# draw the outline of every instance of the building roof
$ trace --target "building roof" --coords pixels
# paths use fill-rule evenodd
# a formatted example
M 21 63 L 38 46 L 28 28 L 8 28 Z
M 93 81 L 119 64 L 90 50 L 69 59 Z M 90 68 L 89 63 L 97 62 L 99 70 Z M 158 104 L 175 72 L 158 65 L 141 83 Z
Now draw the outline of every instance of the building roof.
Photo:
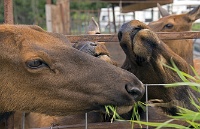
M 157 7 L 157 3 L 160 3 L 158 4 L 163 5 L 173 3 L 173 0 L 99 0 L 102 1 L 107 2 L 112 4 L 116 6 L 120 6 L 120 4 L 122 8 L 122 12 L 125 13 L 129 12 L 138 11 L 154 7 Z

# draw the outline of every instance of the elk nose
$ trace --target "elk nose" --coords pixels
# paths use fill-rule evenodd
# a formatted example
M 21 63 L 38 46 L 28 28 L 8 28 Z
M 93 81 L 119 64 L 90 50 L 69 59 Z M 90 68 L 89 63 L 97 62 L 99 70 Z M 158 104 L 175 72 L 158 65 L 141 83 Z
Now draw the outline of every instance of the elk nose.
M 142 84 L 143 83 L 132 85 L 134 84 L 129 83 L 125 85 L 125 88 L 127 92 L 133 96 L 134 100 L 138 101 L 139 100 L 141 99 L 144 93 L 144 88 Z

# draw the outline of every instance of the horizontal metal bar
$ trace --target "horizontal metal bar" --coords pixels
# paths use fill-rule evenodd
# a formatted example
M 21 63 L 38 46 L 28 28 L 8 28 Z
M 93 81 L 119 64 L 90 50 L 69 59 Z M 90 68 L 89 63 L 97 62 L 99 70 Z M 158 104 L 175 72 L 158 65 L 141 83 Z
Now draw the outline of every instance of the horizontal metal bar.
M 146 86 L 174 86 L 174 84 L 143 84 Z
M 118 40 L 117 35 L 111 34 L 102 34 L 88 35 L 84 34 L 86 35 L 66 35 L 68 39 L 69 40 L 73 43 L 75 43 L 81 41 L 92 41 L 107 42 L 117 42 Z
M 75 43 L 81 41 L 91 41 L 108 42 L 118 42 L 118 39 L 116 34 L 100 34 L 90 35 L 86 34 L 84 35 L 66 35 L 67 38 L 73 43 Z M 156 32 L 159 38 L 162 39 L 170 40 L 187 39 L 193 39 L 200 38 L 200 33 L 199 31 L 195 32 L 193 31 L 190 31 L 186 32 Z
M 159 38 L 162 39 L 173 40 L 176 39 L 174 40 L 183 39 L 193 39 L 200 38 L 200 31 L 188 31 L 186 32 L 157 32 Z

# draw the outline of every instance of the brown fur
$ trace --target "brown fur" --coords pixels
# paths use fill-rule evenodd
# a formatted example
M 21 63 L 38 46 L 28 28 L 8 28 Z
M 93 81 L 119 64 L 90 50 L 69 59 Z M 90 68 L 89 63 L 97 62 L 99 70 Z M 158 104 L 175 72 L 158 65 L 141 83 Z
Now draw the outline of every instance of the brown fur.
M 183 14 L 171 15 L 169 15 L 167 11 L 158 5 L 161 14 L 165 14 L 164 16 L 157 21 L 150 22 L 148 26 L 154 31 L 157 32 L 175 32 L 190 31 L 192 27 L 193 22 L 200 18 L 200 5 L 187 13 Z M 179 55 L 184 59 L 191 65 L 193 66 L 193 40 L 189 39 L 181 39 L 179 40 L 163 40 L 163 42 L 169 46 L 173 51 Z
M 93 56 L 98 57 L 98 58 L 107 62 L 116 66 L 117 66 L 117 62 L 111 59 L 110 56 L 110 55 L 104 43 L 100 42 L 102 43 L 94 42 L 87 41 L 83 42 L 80 42 L 73 45 L 73 47 L 79 50 L 89 54 Z
M 46 32 L 39 27 L 35 26 L 15 25 L 0 25 L 0 58 L 1 66 L 0 79 L 1 83 L 0 90 L 0 112 L 6 112 L 19 110 L 24 111 L 30 111 L 52 115 L 61 115 L 63 116 L 80 112 L 84 112 L 92 110 L 99 110 L 105 105 L 109 104 L 119 106 L 126 105 L 128 106 L 135 102 L 134 97 L 141 97 L 144 91 L 142 84 L 133 74 L 109 64 L 105 62 L 83 53 L 71 47 L 71 46 L 65 37 L 61 35 Z M 127 85 L 134 87 L 139 93 L 135 93 L 135 96 L 124 88 Z
M 57 116 L 51 116 L 43 114 L 36 113 L 30 112 L 32 113 L 25 113 L 27 114 L 25 118 L 25 124 L 26 128 L 30 128 L 37 127 L 37 128 L 42 127 L 47 127 L 53 125 L 64 125 L 81 124 L 85 123 L 85 113 L 81 113 L 74 115 L 70 115 L 61 117 Z M 74 44 L 73 47 L 81 51 L 89 54 L 95 57 L 97 57 L 107 62 L 116 66 L 117 66 L 117 63 L 111 59 L 108 51 L 104 43 L 100 42 L 93 42 L 87 41 L 83 41 Z M 101 112 L 88 112 L 88 120 L 87 118 L 88 123 L 102 122 L 105 121 L 105 114 Z M 96 34 L 100 33 L 98 24 L 97 23 L 94 19 L 93 16 L 92 18 L 88 25 L 86 33 L 89 34 Z M 21 121 L 15 121 L 15 128 L 21 128 Z M 15 113 L 15 116 L 18 116 L 19 114 L 20 113 Z
M 30 112 L 32 113 L 26 113 L 25 122 L 26 120 L 25 124 L 26 128 L 30 128 L 37 127 L 37 128 L 42 127 L 46 127 L 54 125 L 64 125 L 81 124 L 85 123 L 85 113 L 80 113 L 75 115 L 61 116 L 63 117 L 57 116 L 51 116 L 43 114 L 36 113 Z M 83 52 L 87 53 L 91 55 L 99 58 L 111 64 L 116 65 L 117 65 L 117 63 L 111 59 L 108 51 L 104 43 L 85 41 L 83 42 L 79 42 L 74 44 L 73 47 Z M 102 122 L 105 121 L 105 114 L 101 112 L 92 112 L 94 111 L 86 113 L 88 114 L 88 120 L 87 118 L 88 123 Z M 100 33 L 98 24 L 97 23 L 94 19 L 95 18 L 92 18 L 88 25 L 86 33 L 91 34 L 96 34 Z M 21 121 L 15 121 L 15 128 L 21 128 Z M 15 113 L 15 116 L 21 116 L 21 114 L 17 113 Z
M 51 116 L 43 114 L 36 113 L 30 112 L 32 113 L 26 113 L 25 120 L 25 124 L 26 128 L 38 128 L 43 127 L 58 126 L 67 125 L 80 124 L 84 124 L 85 122 L 85 113 L 80 113 L 75 115 L 61 116 L 63 117 L 57 116 Z M 104 44 L 105 43 L 96 43 L 88 41 L 84 41 L 86 42 L 80 42 L 73 45 L 73 47 L 83 52 L 87 53 L 91 55 L 99 58 L 111 64 L 116 65 L 116 62 L 111 59 L 109 53 Z M 87 114 L 88 116 L 88 120 L 87 118 L 88 123 L 104 122 L 106 119 L 105 114 L 101 112 L 88 112 Z M 21 126 L 21 121 L 22 113 L 16 112 L 15 115 L 15 117 L 19 117 L 19 118 L 15 120 L 15 129 L 19 129 L 23 126 Z
M 195 70 L 200 77 L 200 59 L 199 58 L 195 58 L 197 59 L 194 59 L 194 66 Z
M 123 68 L 131 72 L 137 76 L 143 83 L 148 84 L 165 84 L 182 81 L 177 74 L 177 73 L 167 68 L 163 64 L 171 66 L 171 58 L 179 69 L 184 72 L 189 73 L 189 66 L 187 62 L 182 58 L 171 50 L 165 43 L 161 41 L 153 31 L 151 31 L 149 27 L 143 23 L 138 21 L 134 20 L 127 23 L 123 24 L 119 31 L 118 35 L 120 44 L 126 55 L 126 59 L 122 67 Z M 162 108 L 163 112 L 172 115 L 176 115 L 178 110 L 175 105 L 183 106 L 189 109 L 196 110 L 190 103 L 189 96 L 190 94 L 195 101 L 199 94 L 194 93 L 189 87 L 185 86 L 174 88 L 166 88 L 162 86 L 158 86 L 156 87 L 149 87 L 148 98 L 151 99 L 157 99 L 161 100 L 165 103 L 169 103 L 175 102 L 174 106 L 170 105 Z M 144 98 L 141 100 L 145 101 Z

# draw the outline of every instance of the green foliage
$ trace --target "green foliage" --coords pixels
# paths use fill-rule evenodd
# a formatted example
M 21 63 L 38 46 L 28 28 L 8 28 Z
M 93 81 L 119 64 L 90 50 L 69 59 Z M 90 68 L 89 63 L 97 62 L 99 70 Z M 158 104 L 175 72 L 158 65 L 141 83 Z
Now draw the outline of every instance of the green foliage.
M 0 0 L 0 23 L 3 23 L 4 21 L 4 8 L 3 5 L 4 7 L 3 1 L 5 0 Z
M 114 120 L 123 120 L 123 119 L 117 112 L 117 107 L 113 107 L 112 105 L 107 105 L 106 107 L 105 105 L 105 110 L 108 116 L 111 116 L 112 114 L 111 122 Z M 140 116 L 138 110 L 139 107 L 143 109 L 144 111 L 145 109 L 145 104 L 139 101 L 135 103 L 134 102 L 133 109 L 131 120 L 134 120 L 135 119 L 139 121 L 140 120 Z
M 114 107 L 110 105 L 109 105 L 105 106 L 105 108 L 106 112 L 109 117 L 112 115 L 111 122 L 112 124 L 113 120 L 119 119 L 123 120 L 122 119 L 118 113 L 117 112 L 117 107 Z
M 164 66 L 169 68 L 177 73 L 182 80 L 184 82 L 177 82 L 170 85 L 165 86 L 167 87 L 171 87 L 178 86 L 188 85 L 189 86 L 194 90 L 198 92 L 200 92 L 200 82 L 199 84 L 200 80 L 200 77 L 192 66 L 191 65 L 191 69 L 192 69 L 195 76 L 195 77 L 192 76 L 184 72 L 180 71 L 173 61 L 172 59 L 171 62 L 173 67 L 167 66 L 169 65 L 164 65 Z
M 35 24 L 40 26 L 45 29 L 46 27 L 46 23 L 45 8 L 46 0 L 13 0 L 14 23 L 17 24 L 31 24 L 29 25 Z M 97 10 L 101 8 L 102 7 L 106 7 L 107 3 L 101 2 L 92 2 L 88 0 L 71 0 L 70 3 L 70 10 Z M 71 16 L 73 22 L 73 19 L 88 20 L 87 17 L 90 17 L 91 19 L 91 16 L 84 12 L 83 13 L 73 12 L 72 11 Z M 4 0 L 0 0 L 0 23 L 4 23 L 4 3 L 3 5 Z M 52 0 L 52 4 L 56 4 L 56 0 Z M 98 13 L 96 13 L 95 16 L 98 16 Z
M 46 0 L 13 0 L 13 7 L 14 23 L 17 24 L 36 24 L 44 28 L 46 27 L 45 10 L 45 6 Z M 3 5 L 4 0 L 0 0 L 0 23 L 4 23 L 4 3 Z
M 200 31 L 200 23 L 194 23 L 192 27 L 192 31 Z
M 142 125 L 139 123 L 138 122 L 139 120 L 140 122 L 140 116 L 138 110 L 139 107 L 143 109 L 144 111 L 145 109 L 145 104 L 139 101 L 137 102 L 133 105 L 133 109 L 131 110 L 133 110 L 132 115 L 130 120 L 127 120 L 132 123 L 130 124 L 132 124 L 132 128 L 134 127 L 134 123 L 138 123 L 142 129 Z M 117 107 L 115 107 L 111 105 L 107 105 L 106 107 L 105 105 L 105 110 L 108 116 L 112 116 L 111 120 L 111 124 L 114 120 L 119 121 L 127 121 L 125 120 L 117 113 Z M 135 118 L 137 121 L 137 122 L 135 122 Z
M 44 0 L 28 0 L 30 1 L 24 0 L 13 0 L 14 10 L 14 20 L 15 24 L 35 24 L 40 26 L 44 28 L 46 26 L 45 15 L 45 5 L 46 1 Z
M 71 0 L 70 2 L 70 6 L 71 14 L 70 12 L 71 20 L 71 33 L 74 34 L 79 33 L 77 34 L 84 33 L 85 33 L 85 28 L 88 24 L 88 23 L 91 19 L 91 17 L 93 17 L 98 21 L 99 14 L 99 10 L 104 7 L 107 7 L 107 3 L 103 2 L 92 2 L 89 0 Z
M 74 1 L 70 1 L 70 9 L 79 10 L 95 10 L 99 9 L 103 7 L 106 7 L 107 5 L 107 3 L 101 2 L 92 2 L 89 0 L 72 0 Z

